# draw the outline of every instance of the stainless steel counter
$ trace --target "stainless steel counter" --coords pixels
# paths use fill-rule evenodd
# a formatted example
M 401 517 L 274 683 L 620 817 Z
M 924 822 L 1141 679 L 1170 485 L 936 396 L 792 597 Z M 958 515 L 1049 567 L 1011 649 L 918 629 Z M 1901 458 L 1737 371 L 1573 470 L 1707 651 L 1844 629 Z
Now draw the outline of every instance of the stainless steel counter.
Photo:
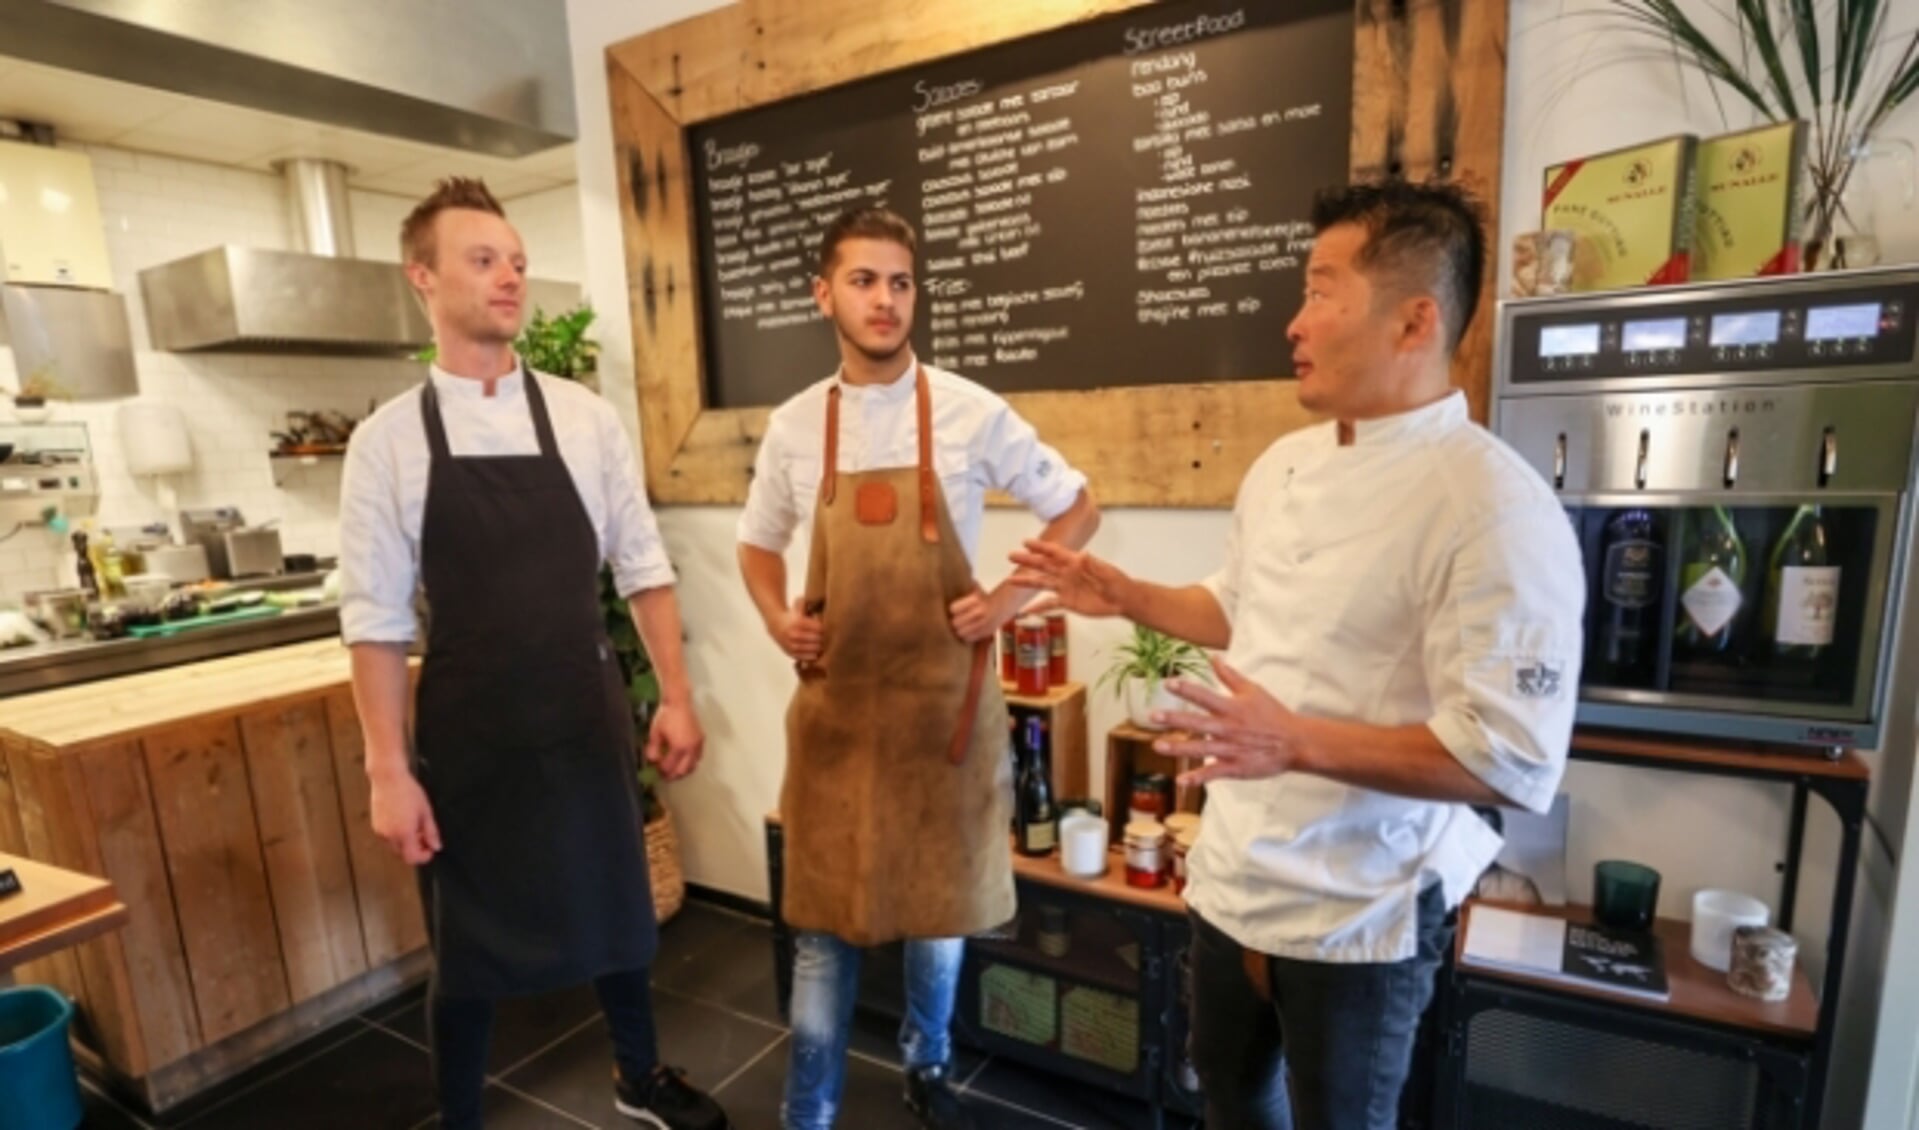
M 166 637 L 110 640 L 72 639 L 0 650 L 0 700 L 21 693 L 40 691 L 339 634 L 338 606 L 330 605 L 286 610 L 277 616 L 199 628 Z M 323 574 L 316 573 L 236 583 L 233 588 L 283 591 L 319 585 Z
M 69 640 L 0 651 L 0 700 L 17 694 L 60 687 L 339 634 L 338 608 L 330 606 L 291 610 L 274 617 L 206 627 L 167 637 L 103 641 Z

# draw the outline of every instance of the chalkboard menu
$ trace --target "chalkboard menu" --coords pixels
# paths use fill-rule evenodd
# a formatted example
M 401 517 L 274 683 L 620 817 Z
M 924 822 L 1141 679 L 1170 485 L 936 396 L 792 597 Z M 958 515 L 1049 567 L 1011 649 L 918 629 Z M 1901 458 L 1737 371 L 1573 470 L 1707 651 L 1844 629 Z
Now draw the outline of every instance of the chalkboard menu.
M 883 203 L 912 221 L 920 233 L 919 294 L 912 339 L 918 357 L 1006 393 L 1270 377 L 1291 372 L 1285 327 L 1297 309 L 1313 233 L 1307 219 L 1314 190 L 1347 180 L 1354 52 L 1352 0 L 1196 0 L 1152 5 L 704 123 L 690 131 L 709 407 L 774 405 L 838 366 L 834 332 L 818 313 L 810 290 L 820 235 L 833 218 L 856 203 Z

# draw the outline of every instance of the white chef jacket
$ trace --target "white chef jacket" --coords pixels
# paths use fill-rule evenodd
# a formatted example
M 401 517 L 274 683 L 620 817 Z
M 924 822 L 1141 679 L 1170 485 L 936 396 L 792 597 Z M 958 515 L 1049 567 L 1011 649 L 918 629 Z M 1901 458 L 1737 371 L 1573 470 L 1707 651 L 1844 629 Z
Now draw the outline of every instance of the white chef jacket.
M 1582 648 L 1585 569 L 1564 511 L 1539 476 L 1504 443 L 1470 421 L 1463 393 L 1391 418 L 1356 423 L 1354 444 L 1341 448 L 1332 422 L 1282 437 L 1256 462 L 1239 489 L 1224 568 L 1207 582 L 1233 627 L 1228 662 L 1297 713 L 1387 727 L 1423 723 L 1467 770 L 1515 803 L 1542 812 L 1549 807 L 1567 757 Z M 1276 956 L 1332 962 L 1395 962 L 1415 955 L 1418 894 L 1437 881 L 1450 907 L 1461 900 L 1500 848 L 1500 837 L 1467 806 L 1390 795 L 1294 772 L 1267 780 L 1212 782 L 1200 837 L 1191 854 L 1187 901 L 1200 915 L 1244 946 Z
M 822 473 L 828 389 L 842 387 L 837 469 L 849 473 L 917 465 L 919 432 L 915 388 L 915 362 L 909 359 L 901 375 L 885 385 L 844 384 L 836 374 L 808 387 L 774 410 L 757 456 L 751 488 L 737 528 L 739 541 L 781 554 L 798 534 L 809 538 Z M 1003 398 L 972 381 L 929 365 L 924 367 L 930 388 L 934 464 L 953 524 L 969 562 L 975 562 L 987 490 L 1003 490 L 1048 522 L 1070 509 L 1087 482 L 1084 475 L 1067 464 Z
M 345 643 L 376 642 L 410 643 L 417 633 L 414 600 L 419 583 L 420 542 L 431 462 L 419 387 L 391 399 L 355 429 L 344 463 L 341 498 L 341 627 Z M 622 596 L 675 583 L 675 577 L 643 489 L 632 445 L 613 405 L 582 384 L 537 373 L 557 445 Z M 494 397 L 485 396 L 485 382 L 453 376 L 435 366 L 430 370 L 451 455 L 460 457 L 536 455 L 540 449 L 520 369 L 496 382 Z

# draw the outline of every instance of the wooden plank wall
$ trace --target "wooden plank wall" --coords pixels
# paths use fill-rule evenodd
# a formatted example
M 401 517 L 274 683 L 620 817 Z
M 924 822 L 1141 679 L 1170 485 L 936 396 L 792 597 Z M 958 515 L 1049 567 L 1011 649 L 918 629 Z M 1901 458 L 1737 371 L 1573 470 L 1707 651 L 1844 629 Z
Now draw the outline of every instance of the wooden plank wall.
M 850 0 L 740 0 L 736 3 L 613 46 L 607 52 L 634 337 L 634 361 L 650 493 L 658 504 L 742 504 L 767 409 L 705 409 L 686 127 L 718 116 L 1133 7 L 1144 0 L 912 0 L 881 8 Z M 1496 204 L 1503 125 L 1507 8 L 1503 0 L 1357 0 L 1352 175 L 1453 178 L 1474 190 L 1486 206 L 1489 235 L 1497 232 Z M 1285 373 L 1271 379 L 1011 396 L 1008 400 L 1090 478 L 1094 494 L 1107 506 L 1230 507 L 1243 472 L 1275 437 L 1313 422 Z M 1493 248 L 1479 312 L 1457 358 L 1454 377 L 1484 421 L 1490 380 Z
M 174 1064 L 375 969 L 389 967 L 426 946 L 415 873 L 371 832 L 359 726 L 349 690 L 341 688 L 244 713 L 203 719 L 125 739 L 59 749 L 0 733 L 0 849 L 109 879 L 131 915 L 123 930 L 17 970 L 22 983 L 50 983 L 82 1003 L 81 1033 L 117 1072 L 135 1080 Z

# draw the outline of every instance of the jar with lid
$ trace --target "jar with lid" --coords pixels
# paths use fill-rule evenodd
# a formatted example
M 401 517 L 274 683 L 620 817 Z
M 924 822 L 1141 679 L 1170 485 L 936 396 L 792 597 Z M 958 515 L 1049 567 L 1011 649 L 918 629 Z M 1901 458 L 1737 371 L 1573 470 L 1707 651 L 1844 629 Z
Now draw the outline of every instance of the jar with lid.
M 1196 843 L 1199 833 L 1198 823 L 1194 823 L 1181 828 L 1172 838 L 1172 857 L 1173 884 L 1176 892 L 1183 895 L 1188 881 L 1188 861 L 1190 853 Z
M 1148 889 L 1159 888 L 1165 884 L 1165 857 L 1166 833 L 1163 825 L 1153 820 L 1137 820 L 1127 824 L 1125 832 L 1126 881 L 1130 886 Z
M 1133 777 L 1129 806 L 1129 821 L 1163 821 L 1172 811 L 1172 781 L 1168 775 L 1161 773 L 1140 773 Z

